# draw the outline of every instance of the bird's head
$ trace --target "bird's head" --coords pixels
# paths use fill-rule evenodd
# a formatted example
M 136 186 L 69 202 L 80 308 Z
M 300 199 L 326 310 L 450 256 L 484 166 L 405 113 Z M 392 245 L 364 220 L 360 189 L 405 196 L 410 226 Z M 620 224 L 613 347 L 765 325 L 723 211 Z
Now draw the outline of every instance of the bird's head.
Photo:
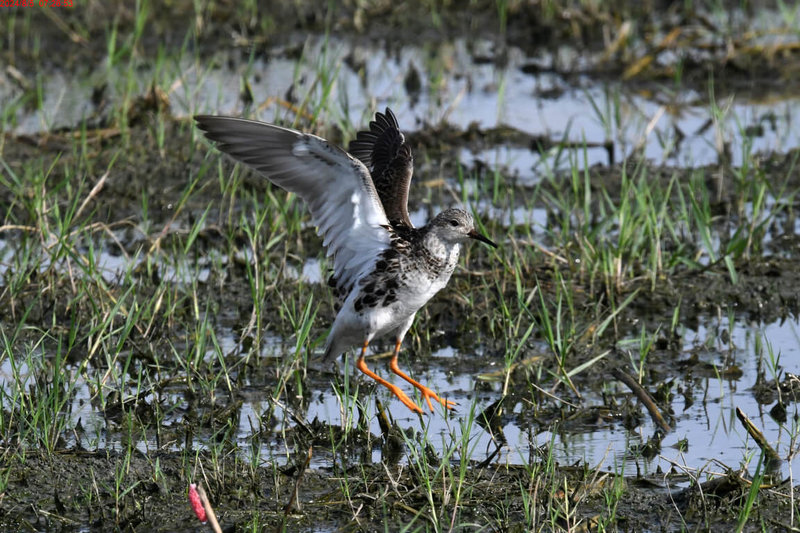
M 475 229 L 473 217 L 470 213 L 462 209 L 455 208 L 446 210 L 437 215 L 430 223 L 431 229 L 439 238 L 448 243 L 457 244 L 463 243 L 471 239 L 479 240 L 493 247 L 497 248 L 497 244 L 492 241 Z

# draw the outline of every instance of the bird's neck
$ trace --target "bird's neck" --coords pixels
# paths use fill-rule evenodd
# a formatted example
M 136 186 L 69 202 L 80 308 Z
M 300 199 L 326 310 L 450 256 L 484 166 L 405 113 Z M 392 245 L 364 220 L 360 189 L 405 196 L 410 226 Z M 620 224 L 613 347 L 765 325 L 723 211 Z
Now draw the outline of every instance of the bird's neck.
M 422 242 L 425 252 L 429 259 L 439 264 L 445 271 L 452 272 L 458 260 L 460 249 L 460 244 L 446 241 L 430 230 L 425 235 Z

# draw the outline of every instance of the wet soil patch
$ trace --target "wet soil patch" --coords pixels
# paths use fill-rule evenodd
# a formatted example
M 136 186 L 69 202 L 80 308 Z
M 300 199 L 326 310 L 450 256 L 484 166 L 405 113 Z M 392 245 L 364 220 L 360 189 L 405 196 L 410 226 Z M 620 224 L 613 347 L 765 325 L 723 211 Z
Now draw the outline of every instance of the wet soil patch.
M 588 474 L 584 468 L 562 467 L 554 475 L 545 477 L 535 462 L 527 468 L 511 466 L 469 467 L 461 479 L 445 480 L 444 490 L 434 488 L 431 498 L 419 487 L 424 481 L 409 467 L 375 464 L 306 471 L 300 486 L 301 511 L 285 511 L 295 485 L 292 469 L 281 471 L 268 465 L 252 466 L 226 456 L 216 459 L 215 475 L 203 479 L 224 530 L 239 530 L 252 523 L 255 515 L 262 528 L 299 530 L 352 529 L 394 528 L 414 520 L 424 508 L 431 504 L 442 508 L 442 519 L 452 513 L 459 522 L 481 524 L 504 531 L 523 531 L 527 518 L 521 504 L 499 509 L 500 502 L 518 498 L 521 490 L 533 494 L 561 487 L 536 505 L 535 511 L 545 517 L 561 508 L 564 514 L 554 522 L 555 529 L 579 526 L 584 530 L 592 530 L 616 513 L 618 526 L 635 531 L 684 527 L 734 527 L 749 486 L 732 473 L 725 483 L 685 488 L 685 479 L 677 475 L 621 480 L 608 473 Z M 198 527 L 185 497 L 188 480 L 201 474 L 197 467 L 212 460 L 202 452 L 188 463 L 184 454 L 156 452 L 127 454 L 110 451 L 89 452 L 65 450 L 53 455 L 27 453 L 25 459 L 5 465 L 9 482 L 0 511 L 0 524 L 4 529 L 71 530 L 78 528 L 165 531 L 194 531 Z M 784 497 L 789 488 L 778 483 L 760 501 L 755 513 L 764 523 L 780 528 L 791 504 Z M 608 510 L 601 492 L 616 484 L 626 492 L 614 510 Z M 448 509 L 447 500 L 452 489 L 466 492 L 461 509 Z M 568 508 L 580 502 L 580 514 L 568 515 Z

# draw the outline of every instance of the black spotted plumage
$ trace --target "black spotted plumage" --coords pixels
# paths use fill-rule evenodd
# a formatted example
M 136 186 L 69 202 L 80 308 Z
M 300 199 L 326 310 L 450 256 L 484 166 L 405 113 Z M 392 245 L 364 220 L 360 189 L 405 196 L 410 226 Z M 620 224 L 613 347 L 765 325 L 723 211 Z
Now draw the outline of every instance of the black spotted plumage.
M 350 290 L 358 290 L 358 296 L 353 303 L 355 311 L 360 313 L 380 305 L 386 308 L 398 301 L 398 292 L 407 288 L 409 284 L 417 283 L 420 274 L 432 279 L 441 275 L 443 271 L 451 272 L 456 264 L 447 265 L 445 260 L 435 256 L 424 244 L 426 234 L 431 228 L 427 226 L 420 228 L 403 226 L 399 228 L 391 228 L 392 239 L 391 244 L 379 257 L 372 272 L 360 280 L 359 284 Z M 338 309 L 349 296 L 350 291 L 334 290 L 337 301 Z M 335 279 L 328 283 L 335 287 Z

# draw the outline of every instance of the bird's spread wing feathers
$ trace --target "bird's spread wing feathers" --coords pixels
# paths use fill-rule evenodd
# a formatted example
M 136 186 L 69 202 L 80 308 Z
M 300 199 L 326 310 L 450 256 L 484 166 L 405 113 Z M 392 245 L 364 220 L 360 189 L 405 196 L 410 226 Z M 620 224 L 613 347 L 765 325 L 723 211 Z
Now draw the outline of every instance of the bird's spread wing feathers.
M 392 224 L 413 227 L 410 221 L 407 208 L 409 188 L 413 173 L 413 157 L 401 131 L 394 113 L 387 107 L 384 113 L 377 112 L 367 131 L 360 131 L 349 146 L 349 152 L 366 166 L 371 174 L 373 182 L 387 216 Z
M 390 236 L 387 227 L 389 223 L 367 169 L 362 162 L 319 137 L 265 123 L 232 117 L 195 116 L 198 125 L 220 150 L 263 174 L 276 185 L 299 196 L 308 204 L 313 221 L 324 241 L 328 256 L 334 256 L 334 276 L 337 288 L 349 290 L 364 271 L 373 267 L 379 255 L 389 246 Z

